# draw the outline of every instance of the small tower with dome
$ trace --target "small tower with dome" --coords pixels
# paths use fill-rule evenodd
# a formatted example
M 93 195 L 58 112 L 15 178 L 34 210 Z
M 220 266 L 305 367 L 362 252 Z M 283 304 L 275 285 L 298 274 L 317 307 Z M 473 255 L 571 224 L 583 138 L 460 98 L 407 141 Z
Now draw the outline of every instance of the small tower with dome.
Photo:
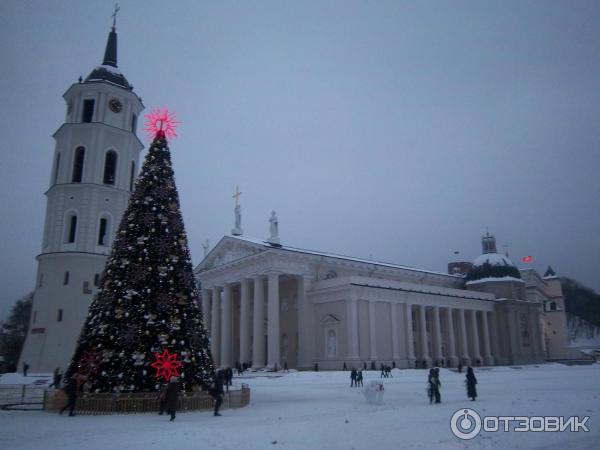
M 74 350 L 76 341 L 112 244 L 113 237 L 132 191 L 137 171 L 139 158 L 143 145 L 136 135 L 138 118 L 144 105 L 117 66 L 117 35 L 114 21 L 109 33 L 102 63 L 94 68 L 86 78 L 72 84 L 63 95 L 66 105 L 65 121 L 54 134 L 55 146 L 47 197 L 47 203 L 41 253 L 37 256 L 38 270 L 29 330 L 19 363 L 28 363 L 31 372 L 51 372 L 57 367 L 65 368 Z
M 498 297 L 502 297 L 519 299 L 524 298 L 523 283 L 520 271 L 508 256 L 497 252 L 496 239 L 494 235 L 487 232 L 481 237 L 482 250 L 482 254 L 473 260 L 472 265 L 465 277 L 466 285 L 468 289 L 493 293 Z

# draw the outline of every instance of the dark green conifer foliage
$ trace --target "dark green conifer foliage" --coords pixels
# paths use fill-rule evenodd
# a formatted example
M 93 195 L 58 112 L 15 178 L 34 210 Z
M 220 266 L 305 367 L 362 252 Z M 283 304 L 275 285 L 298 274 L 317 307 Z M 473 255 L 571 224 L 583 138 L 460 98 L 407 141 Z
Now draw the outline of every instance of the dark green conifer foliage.
M 206 388 L 214 379 L 214 367 L 207 334 L 203 324 L 187 241 L 165 133 L 159 131 L 151 145 L 113 243 L 112 250 L 101 278 L 99 289 L 92 303 L 67 374 L 86 373 L 91 392 L 144 392 L 157 390 L 164 380 L 156 379 L 157 370 L 150 365 L 156 361 L 155 354 L 167 349 L 183 364 L 179 369 L 181 385 L 189 392 L 194 384 Z

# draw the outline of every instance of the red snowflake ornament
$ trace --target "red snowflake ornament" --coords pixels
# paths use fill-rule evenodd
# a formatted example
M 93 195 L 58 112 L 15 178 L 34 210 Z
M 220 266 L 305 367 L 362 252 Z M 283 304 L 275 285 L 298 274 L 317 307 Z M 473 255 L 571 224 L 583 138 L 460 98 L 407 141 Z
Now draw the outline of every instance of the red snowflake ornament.
M 175 128 L 180 122 L 176 120 L 175 113 L 165 108 L 161 109 L 156 107 L 151 113 L 145 115 L 146 118 L 145 127 L 149 140 L 151 140 L 160 135 L 168 139 L 176 137 Z
M 172 376 L 179 376 L 178 367 L 179 369 L 182 365 L 177 359 L 177 353 L 172 354 L 165 348 L 162 353 L 155 353 L 156 361 L 150 366 L 158 370 L 156 376 L 158 378 L 162 377 L 168 382 Z

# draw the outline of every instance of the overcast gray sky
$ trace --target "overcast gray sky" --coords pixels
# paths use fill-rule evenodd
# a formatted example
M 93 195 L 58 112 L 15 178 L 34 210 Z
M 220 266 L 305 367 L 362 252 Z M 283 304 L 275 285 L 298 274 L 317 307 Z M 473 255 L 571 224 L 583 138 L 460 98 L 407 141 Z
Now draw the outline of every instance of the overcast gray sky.
M 267 238 L 270 210 L 277 210 L 283 244 L 376 259 L 442 272 L 452 259 L 471 260 L 480 254 L 480 236 L 487 228 L 521 268 L 523 255 L 533 255 L 532 267 L 542 272 L 550 264 L 559 275 L 571 276 L 600 291 L 600 1 L 416 1 L 259 1 L 122 1 L 118 18 L 119 66 L 147 107 L 170 106 L 180 118 L 179 138 L 171 142 L 175 173 L 194 264 L 200 262 L 205 238 L 213 245 L 234 226 L 232 193 L 237 184 L 242 191 L 243 229 L 248 236 Z M 1 104 L 0 109 L 1 148 L 2 252 L 0 312 L 34 287 L 35 257 L 40 248 L 54 143 L 51 135 L 62 123 L 66 109 L 62 94 L 81 75 L 85 77 L 102 59 L 114 1 L 4 1 L 0 3 Z

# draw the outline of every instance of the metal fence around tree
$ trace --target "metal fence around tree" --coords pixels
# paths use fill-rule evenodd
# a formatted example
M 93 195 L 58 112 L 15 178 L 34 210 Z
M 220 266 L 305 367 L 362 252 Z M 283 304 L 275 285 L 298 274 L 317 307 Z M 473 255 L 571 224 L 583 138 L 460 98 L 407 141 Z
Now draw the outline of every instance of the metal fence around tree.
M 83 393 L 77 397 L 75 413 L 85 415 L 144 413 L 154 413 L 160 410 L 160 402 L 158 393 L 122 393 L 118 394 L 106 393 Z M 205 392 L 198 392 L 186 393 L 182 392 L 179 397 L 177 411 L 180 412 L 210 410 L 214 407 L 214 399 Z M 250 401 L 250 390 L 247 384 L 242 383 L 241 389 L 231 389 L 224 394 L 222 408 L 240 408 L 248 405 Z M 44 411 L 57 411 L 67 404 L 67 398 L 62 390 L 46 390 L 44 398 Z

